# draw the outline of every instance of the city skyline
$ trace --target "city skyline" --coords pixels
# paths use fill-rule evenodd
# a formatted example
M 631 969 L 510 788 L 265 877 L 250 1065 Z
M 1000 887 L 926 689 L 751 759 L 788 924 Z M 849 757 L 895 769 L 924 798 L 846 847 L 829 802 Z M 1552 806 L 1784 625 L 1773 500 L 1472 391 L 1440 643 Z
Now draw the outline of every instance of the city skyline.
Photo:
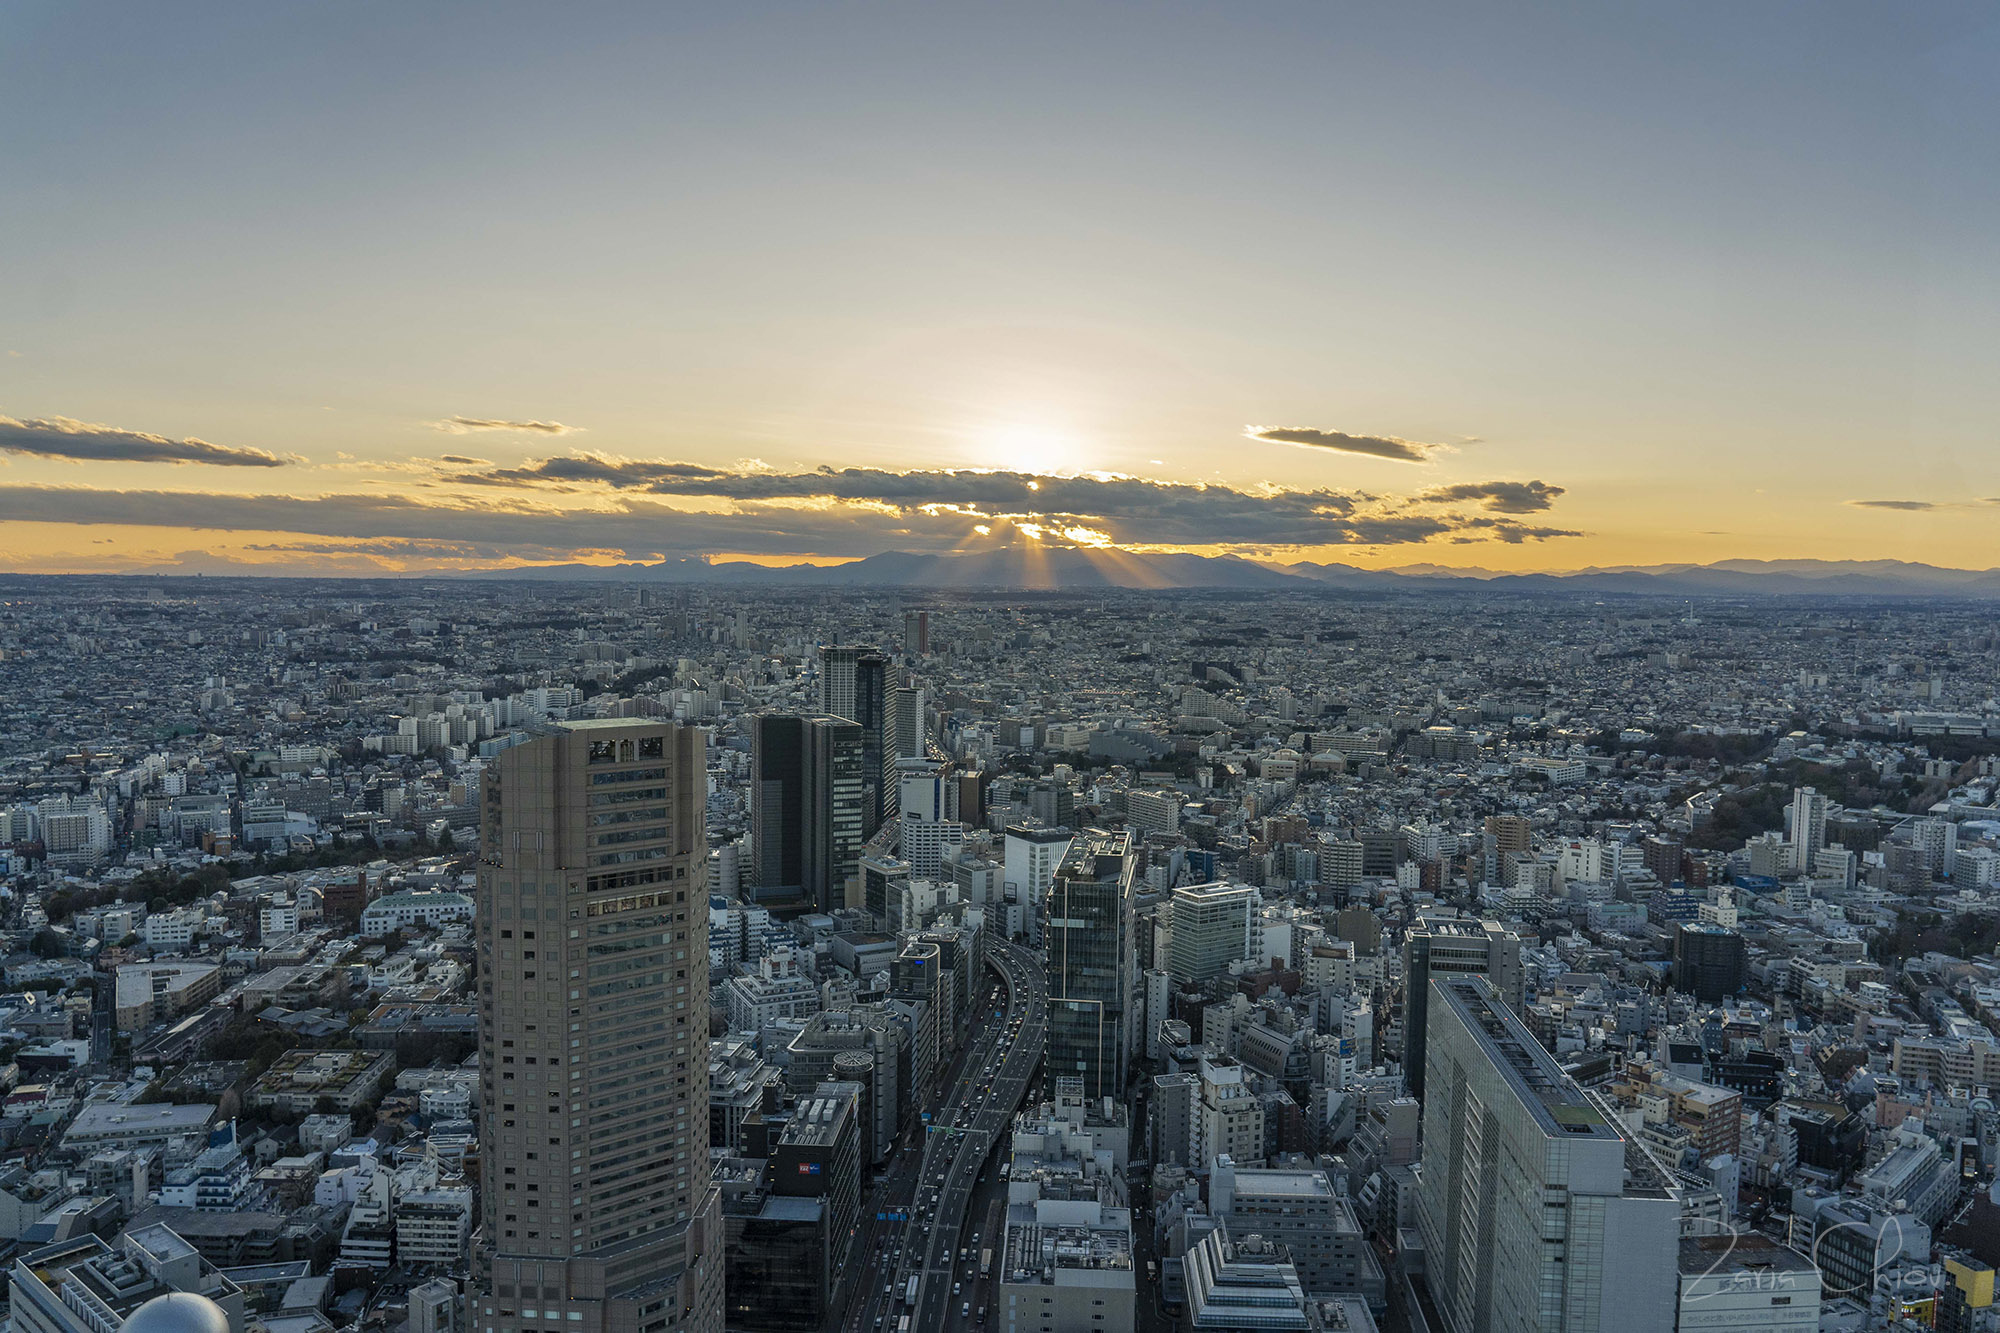
M 1104 4 L 988 13 L 924 7 L 756 13 L 602 7 L 556 19 L 532 8 L 330 11 L 209 6 L 173 16 L 39 5 L 0 19 L 7 229 L 0 345 L 0 566 L 19 572 L 386 573 L 708 557 L 826 564 L 882 553 L 1068 547 L 1513 571 L 1767 559 L 1898 559 L 1973 570 L 1995 566 L 1990 214 L 1995 28 L 1977 8 L 1676 9 L 1557 18 L 1541 10 L 1151 10 Z

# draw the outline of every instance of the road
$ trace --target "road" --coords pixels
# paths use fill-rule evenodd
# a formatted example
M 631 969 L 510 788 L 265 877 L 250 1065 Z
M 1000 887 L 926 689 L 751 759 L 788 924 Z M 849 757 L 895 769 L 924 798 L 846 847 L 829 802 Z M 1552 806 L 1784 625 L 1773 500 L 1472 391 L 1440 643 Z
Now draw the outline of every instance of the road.
M 921 1156 L 899 1161 L 876 1190 L 876 1199 L 896 1201 L 872 1211 L 906 1211 L 907 1223 L 876 1223 L 862 1252 L 869 1264 L 844 1324 L 853 1333 L 896 1328 L 899 1315 L 910 1313 L 912 1330 L 935 1330 L 960 1321 L 961 1306 L 976 1306 L 977 1248 L 971 1243 L 966 1217 L 983 1165 L 1006 1136 L 1039 1071 L 1045 1035 L 1046 997 L 1043 965 L 1038 954 L 1010 943 L 989 940 L 986 960 L 1007 991 L 1002 1016 L 978 1023 L 925 1133 Z M 901 1301 L 911 1276 L 919 1278 L 918 1306 L 913 1310 Z M 998 1246 L 999 1234 L 983 1230 L 981 1244 Z M 958 1259 L 959 1249 L 971 1251 L 965 1261 Z M 953 1284 L 963 1283 L 963 1292 L 954 1296 Z

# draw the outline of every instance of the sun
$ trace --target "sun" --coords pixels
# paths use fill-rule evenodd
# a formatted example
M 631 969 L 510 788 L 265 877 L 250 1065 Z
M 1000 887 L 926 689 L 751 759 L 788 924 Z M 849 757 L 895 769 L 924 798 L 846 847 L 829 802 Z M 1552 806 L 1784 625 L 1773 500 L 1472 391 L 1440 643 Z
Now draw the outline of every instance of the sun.
M 977 449 L 982 465 L 998 470 L 1040 474 L 1076 473 L 1084 468 L 1081 444 L 1073 434 L 1058 428 L 1033 423 L 1009 422 L 994 425 L 977 432 Z

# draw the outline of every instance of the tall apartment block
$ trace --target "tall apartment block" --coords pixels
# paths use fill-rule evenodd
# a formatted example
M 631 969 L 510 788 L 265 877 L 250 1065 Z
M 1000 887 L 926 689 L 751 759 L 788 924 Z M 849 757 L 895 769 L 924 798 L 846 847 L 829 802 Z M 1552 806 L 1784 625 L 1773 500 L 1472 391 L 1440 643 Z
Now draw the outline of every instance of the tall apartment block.
M 704 734 L 696 727 L 648 720 L 575 721 L 500 754 L 483 780 L 478 896 L 483 1237 L 470 1325 L 480 1333 L 716 1333 L 722 1328 L 723 1231 L 710 1171 L 706 1112 L 708 1015 Z
M 1086 1098 L 1124 1098 L 1136 976 L 1133 885 L 1137 855 L 1131 833 L 1087 829 L 1072 841 L 1047 890 L 1043 913 L 1048 1015 L 1045 1066 L 1049 1079 L 1079 1078 Z
M 1503 1002 L 1518 1013 L 1525 999 L 1525 975 L 1521 963 L 1521 940 L 1496 922 L 1446 917 L 1420 917 L 1405 936 L 1403 951 L 1404 994 L 1403 1031 L 1403 1068 L 1405 1080 L 1414 1096 L 1423 1097 L 1426 1066 L 1427 1007 L 1431 977 L 1473 973 L 1491 981 Z
M 1791 810 L 1790 840 L 1795 848 L 1794 868 L 1803 872 L 1811 870 L 1813 855 L 1827 845 L 1827 824 L 1830 805 L 1829 798 L 1812 787 L 1795 789 Z
M 1166 905 L 1169 930 L 1166 969 L 1174 981 L 1182 985 L 1196 985 L 1226 974 L 1230 964 L 1246 959 L 1254 890 L 1247 886 L 1219 882 L 1175 887 Z
M 885 718 L 885 759 L 892 769 L 904 760 L 923 760 L 926 755 L 927 728 L 925 691 L 919 686 L 903 685 L 888 691 Z
M 1559 1067 L 1483 976 L 1438 976 L 1430 985 L 1422 1161 L 1417 1204 L 1426 1285 L 1449 1333 L 1671 1333 L 1675 1320 L 1681 1200 L 1664 1173 Z

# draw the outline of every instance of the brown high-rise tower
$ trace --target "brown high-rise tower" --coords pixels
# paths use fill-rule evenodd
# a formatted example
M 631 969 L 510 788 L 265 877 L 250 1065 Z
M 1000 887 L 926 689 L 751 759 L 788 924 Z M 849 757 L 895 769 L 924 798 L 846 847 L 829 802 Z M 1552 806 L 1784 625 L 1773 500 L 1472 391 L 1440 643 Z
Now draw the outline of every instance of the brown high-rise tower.
M 483 778 L 478 900 L 483 1218 L 479 1290 L 468 1321 L 475 1333 L 668 1333 L 721 1330 L 723 1237 L 710 1174 L 705 1105 L 708 1010 L 704 736 L 698 728 L 647 720 L 578 721 L 503 752 Z

